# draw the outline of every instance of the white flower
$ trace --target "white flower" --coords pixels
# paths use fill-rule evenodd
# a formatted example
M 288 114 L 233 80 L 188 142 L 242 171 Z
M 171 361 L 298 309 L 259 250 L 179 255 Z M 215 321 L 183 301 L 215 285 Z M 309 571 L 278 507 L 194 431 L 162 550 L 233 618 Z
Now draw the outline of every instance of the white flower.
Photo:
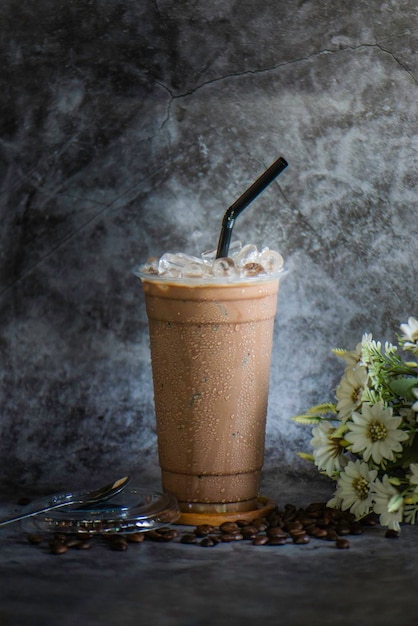
M 418 355 L 418 320 L 413 317 L 409 317 L 408 322 L 400 325 L 401 330 L 403 333 L 402 341 L 405 349 L 412 349 Z
M 336 395 L 338 400 L 337 409 L 340 419 L 344 420 L 350 416 L 353 411 L 357 409 L 361 405 L 368 378 L 367 368 L 363 366 L 358 365 L 353 368 L 347 368 L 344 375 L 339 384 L 336 391 Z
M 381 525 L 399 531 L 403 513 L 403 499 L 395 488 L 390 482 L 388 477 L 385 473 L 382 480 L 376 479 L 374 484 L 372 497 L 374 501 L 374 505 L 373 509 L 375 513 L 379 514 L 379 520 Z
M 348 350 L 338 349 L 333 350 L 334 354 L 335 354 L 346 361 L 348 367 L 353 368 L 359 363 L 361 359 L 363 342 L 367 341 L 371 341 L 373 335 L 369 334 L 364 334 L 361 342 L 357 344 L 355 349 L 351 351 Z
M 362 408 L 362 413 L 354 412 L 352 416 L 353 422 L 347 423 L 349 430 L 345 436 L 346 440 L 353 444 L 351 450 L 354 453 L 362 452 L 363 459 L 368 462 L 371 457 L 375 463 L 380 464 L 384 458 L 392 461 L 395 459 L 394 452 L 398 452 L 402 451 L 402 446 L 400 442 L 408 439 L 408 434 L 404 431 L 397 428 L 403 419 L 400 417 L 393 417 L 391 408 L 385 408 L 381 401 L 373 405 L 364 404 Z
M 418 485 L 418 463 L 411 463 L 409 467 L 412 473 L 409 479 L 410 483 L 416 485 Z
M 412 391 L 414 395 L 417 399 L 417 400 L 411 407 L 414 412 L 418 412 L 418 388 L 413 388 Z
M 372 497 L 372 486 L 377 474 L 377 470 L 370 470 L 367 464 L 359 460 L 354 462 L 350 460 L 337 481 L 337 488 L 334 496 L 327 504 L 327 506 L 340 508 L 344 510 L 350 509 L 357 519 L 367 514 L 371 509 L 373 504 Z
M 341 438 L 333 438 L 333 434 L 336 429 L 328 422 L 323 421 L 318 426 L 314 427 L 312 431 L 313 437 L 309 444 L 314 448 L 313 453 L 315 463 L 319 469 L 324 470 L 328 476 L 332 476 L 334 472 L 342 470 L 347 463 L 347 459 L 342 453 L 343 449 L 340 444 Z
M 403 338 L 407 341 L 415 343 L 418 342 L 418 320 L 413 317 L 409 317 L 408 322 L 400 325 L 400 327 L 403 333 Z

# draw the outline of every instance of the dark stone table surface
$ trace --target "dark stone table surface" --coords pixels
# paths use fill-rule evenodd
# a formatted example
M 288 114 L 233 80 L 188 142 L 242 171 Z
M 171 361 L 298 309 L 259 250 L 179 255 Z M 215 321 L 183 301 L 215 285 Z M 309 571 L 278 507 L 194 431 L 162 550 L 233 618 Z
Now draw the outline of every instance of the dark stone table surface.
M 294 626 L 304 625 L 325 626 L 333 624 L 365 626 L 414 626 L 416 622 L 418 565 L 417 561 L 418 535 L 414 527 L 403 527 L 399 539 L 387 539 L 382 527 L 365 528 L 363 535 L 349 537 L 350 549 L 338 550 L 333 542 L 313 539 L 307 545 L 263 546 L 257 547 L 248 542 L 225 543 L 206 549 L 196 545 L 184 545 L 175 540 L 169 543 L 146 542 L 130 545 L 125 552 L 111 551 L 107 543 L 96 538 L 90 550 L 71 550 L 60 556 L 49 553 L 48 544 L 30 545 L 20 525 L 4 527 L 0 532 L 0 626 L 72 626 L 77 623 L 92 626 L 132 626 L 142 624 L 165 626 L 223 626 L 267 623 Z M 279 509 L 288 500 L 300 506 L 328 497 L 328 486 L 318 481 L 280 485 Z M 21 507 L 2 506 L 2 516 Z M 176 526 L 181 532 L 188 528 Z

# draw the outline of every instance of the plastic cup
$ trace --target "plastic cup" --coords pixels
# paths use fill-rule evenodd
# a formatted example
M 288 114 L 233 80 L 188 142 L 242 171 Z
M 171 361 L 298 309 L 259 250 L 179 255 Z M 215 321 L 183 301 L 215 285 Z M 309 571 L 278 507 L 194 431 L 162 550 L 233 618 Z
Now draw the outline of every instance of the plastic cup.
M 159 458 L 163 490 L 175 494 L 182 512 L 211 514 L 255 511 L 259 505 L 260 478 L 264 459 L 265 428 L 268 399 L 273 330 L 279 284 L 279 276 L 254 277 L 233 282 L 215 282 L 201 283 L 197 280 L 176 279 L 142 274 L 149 328 Z

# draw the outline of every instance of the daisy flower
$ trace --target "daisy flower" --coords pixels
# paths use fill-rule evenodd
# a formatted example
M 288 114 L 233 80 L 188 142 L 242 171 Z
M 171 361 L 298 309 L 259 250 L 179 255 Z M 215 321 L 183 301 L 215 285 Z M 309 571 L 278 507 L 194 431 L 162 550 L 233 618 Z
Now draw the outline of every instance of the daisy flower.
M 418 485 L 418 463 L 411 463 L 409 467 L 412 473 L 409 479 L 410 483 L 414 485 Z
M 418 388 L 414 388 L 413 387 L 412 392 L 417 399 L 417 400 L 411 407 L 414 412 L 418 412 Z
M 346 363 L 348 367 L 353 368 L 359 363 L 361 359 L 363 342 L 372 340 L 372 334 L 364 334 L 361 342 L 357 344 L 355 349 L 351 351 L 342 349 L 337 349 L 331 350 L 335 355 L 343 359 Z
M 408 322 L 400 325 L 401 330 L 403 333 L 402 342 L 406 350 L 407 349 L 412 349 L 416 354 L 418 351 L 418 320 L 413 317 L 409 317 Z
M 390 482 L 389 477 L 385 474 L 382 480 L 376 479 L 373 488 L 372 496 L 374 501 L 374 505 L 373 509 L 375 513 L 379 515 L 379 521 L 382 526 L 386 526 L 391 529 L 399 531 L 403 513 L 403 498 Z
M 323 421 L 317 426 L 312 429 L 313 437 L 309 444 L 314 448 L 313 455 L 316 466 L 320 469 L 325 471 L 327 475 L 331 477 L 334 472 L 342 470 L 347 463 L 347 459 L 342 453 L 344 449 L 341 445 L 341 438 L 332 436 L 336 429 L 328 422 Z
M 349 509 L 355 516 L 358 519 L 369 513 L 373 506 L 372 493 L 372 486 L 377 474 L 377 470 L 371 470 L 366 463 L 359 460 L 354 461 L 349 461 L 347 465 L 337 481 L 337 488 L 334 496 L 327 504 L 327 506 L 341 508 L 343 511 Z
M 408 439 L 408 434 L 404 431 L 398 428 L 403 418 L 393 416 L 393 412 L 391 408 L 384 408 L 383 402 L 380 401 L 374 405 L 364 404 L 361 413 L 355 411 L 352 416 L 353 421 L 347 424 L 349 429 L 345 436 L 346 440 L 352 444 L 351 451 L 355 453 L 361 452 L 365 461 L 369 461 L 370 457 L 377 464 L 381 463 L 384 458 L 393 461 L 395 458 L 394 453 L 402 451 L 401 441 Z
M 355 368 L 347 369 L 336 390 L 336 396 L 338 400 L 337 406 L 337 410 L 341 419 L 344 420 L 348 418 L 354 410 L 356 410 L 361 405 L 368 378 L 367 368 L 363 366 L 357 365 Z

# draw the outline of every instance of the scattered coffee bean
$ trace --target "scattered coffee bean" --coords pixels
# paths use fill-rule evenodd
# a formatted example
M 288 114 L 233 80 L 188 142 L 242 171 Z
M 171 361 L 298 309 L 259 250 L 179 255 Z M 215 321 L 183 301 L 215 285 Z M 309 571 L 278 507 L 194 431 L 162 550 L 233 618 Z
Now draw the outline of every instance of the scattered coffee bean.
M 336 540 L 336 547 L 339 549 L 346 549 L 350 548 L 350 544 L 348 540 L 344 538 L 340 538 Z
M 302 523 L 297 520 L 293 520 L 295 521 L 289 521 L 285 523 L 284 529 L 289 532 L 293 530 L 298 529 L 298 530 L 303 529 L 303 527 Z
M 244 539 L 248 540 L 249 539 L 253 539 L 257 536 L 259 531 L 258 530 L 255 526 L 251 526 L 249 525 L 242 528 L 241 529 L 241 533 Z
M 199 543 L 200 546 L 205 547 L 212 547 L 218 544 L 217 543 L 211 536 L 207 535 L 208 536 L 203 537 Z
M 237 523 L 233 522 L 224 522 L 219 526 L 219 530 L 223 533 L 228 534 L 238 533 L 241 530 Z
M 126 535 L 126 539 L 128 543 L 141 543 L 144 541 L 145 537 L 145 533 L 143 532 L 137 532 Z
M 274 545 L 281 546 L 286 544 L 287 542 L 287 538 L 285 537 L 281 537 L 275 536 L 277 537 L 269 537 L 267 543 L 266 541 L 266 545 Z
M 269 538 L 283 538 L 287 539 L 288 535 L 289 534 L 282 529 L 284 528 L 278 527 L 272 527 L 267 529 L 266 534 Z
M 270 525 L 268 521 L 264 518 L 259 518 L 255 520 L 254 520 L 252 524 L 255 527 L 261 532 L 265 531 Z
M 197 542 L 197 538 L 195 534 L 187 533 L 183 535 L 182 534 L 180 541 L 181 543 L 186 544 L 194 544 Z
M 91 541 L 84 540 L 80 540 L 78 543 L 72 546 L 73 547 L 79 550 L 86 550 L 90 549 L 92 545 Z M 66 545 L 68 546 L 67 542 Z
M 31 503 L 31 499 L 27 497 L 22 497 L 18 499 L 17 504 L 17 505 L 21 506 L 25 506 Z
M 269 542 L 269 538 L 265 535 L 257 535 L 252 541 L 252 545 L 258 546 L 267 544 Z
M 359 535 L 364 533 L 363 529 L 360 523 L 356 522 L 350 524 L 350 534 L 353 535 Z
M 390 538 L 391 539 L 395 538 L 399 538 L 400 534 L 399 531 L 392 529 L 387 529 L 385 535 L 386 538 Z
M 126 551 L 128 548 L 128 543 L 126 539 L 123 535 L 119 535 L 115 534 L 107 537 L 105 538 L 108 540 L 109 546 L 112 551 Z
M 214 532 L 215 528 L 214 526 L 207 524 L 202 524 L 204 525 L 200 525 L 196 526 L 195 531 L 194 531 L 197 537 L 203 537 L 208 535 Z
M 328 529 L 326 534 L 324 538 L 329 541 L 335 541 L 338 539 L 338 535 L 335 530 L 331 529 Z
M 52 540 L 49 545 L 50 545 L 50 552 L 57 555 L 66 553 L 68 551 L 68 547 L 62 542 L 58 540 Z
M 169 542 L 176 539 L 183 544 L 195 544 L 205 547 L 212 547 L 220 543 L 248 540 L 255 546 L 282 546 L 288 544 L 303 545 L 309 543 L 311 539 L 334 541 L 337 549 L 346 549 L 351 546 L 345 536 L 362 534 L 367 526 L 375 526 L 378 518 L 374 515 L 369 515 L 357 522 L 351 513 L 328 508 L 325 503 L 313 503 L 305 508 L 299 508 L 291 504 L 286 504 L 283 511 L 276 508 L 263 517 L 251 521 L 241 520 L 225 522 L 217 526 L 206 524 L 195 526 L 194 530 L 180 533 L 178 529 L 168 526 L 149 531 L 129 534 L 100 535 L 99 538 L 105 539 L 113 551 L 125 551 L 128 547 L 128 543 L 141 543 L 145 540 L 160 542 Z M 55 533 L 48 543 L 52 554 L 64 554 L 70 548 L 85 550 L 90 548 L 94 539 L 85 529 L 81 528 L 72 536 L 63 532 Z M 42 543 L 46 537 L 39 533 L 32 533 L 27 536 L 28 542 L 34 545 Z M 390 538 L 398 538 L 400 533 L 389 528 L 384 536 Z
M 37 545 L 41 543 L 44 539 L 44 537 L 42 535 L 38 534 L 29 534 L 27 538 L 30 544 L 31 543 L 33 545 Z

